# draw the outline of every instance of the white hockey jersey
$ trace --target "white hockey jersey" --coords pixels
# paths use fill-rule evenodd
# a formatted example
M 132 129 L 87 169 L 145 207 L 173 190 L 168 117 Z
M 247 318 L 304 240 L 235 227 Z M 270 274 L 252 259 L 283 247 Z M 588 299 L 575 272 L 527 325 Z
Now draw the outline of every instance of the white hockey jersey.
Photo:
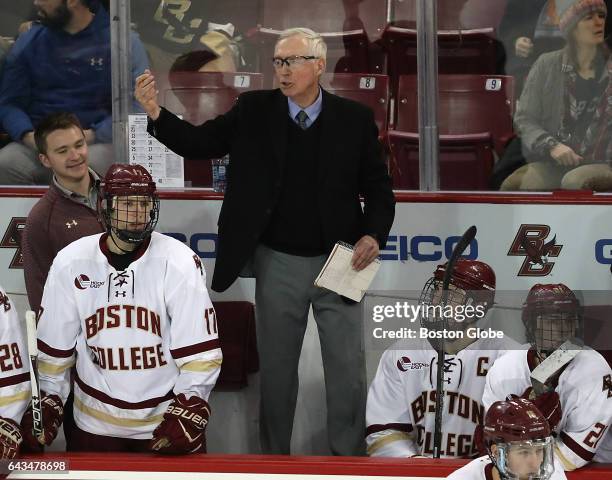
M 0 416 L 4 418 L 10 418 L 19 424 L 30 400 L 31 392 L 29 366 L 29 357 L 24 329 L 26 322 L 20 322 L 15 306 L 0 286 Z
M 104 233 L 78 239 L 59 252 L 52 265 L 44 290 L 38 328 L 40 385 L 46 393 L 58 394 L 64 402 L 70 390 L 70 369 L 76 360 L 76 372 L 74 385 L 74 415 L 77 426 L 90 433 L 127 438 L 148 439 L 161 420 L 166 408 L 175 395 L 182 393 L 207 399 L 219 374 L 222 357 L 218 339 L 216 318 L 206 287 L 204 270 L 199 258 L 186 246 L 173 238 L 154 232 L 148 245 L 141 246 L 141 255 L 129 265 L 125 271 L 118 272 L 108 262 Z
M 366 439 L 368 455 L 375 456 L 404 457 L 418 455 L 433 455 L 433 439 L 435 427 L 435 409 L 437 362 L 437 352 L 423 339 L 420 349 L 402 350 L 403 341 L 398 342 L 383 353 L 374 379 L 368 393 L 366 412 L 367 435 Z M 486 374 L 497 358 L 511 348 L 520 348 L 519 344 L 510 339 L 479 339 L 455 355 L 445 355 L 443 434 L 441 449 L 441 457 L 470 457 L 477 453 L 477 448 L 473 445 L 472 438 L 476 425 L 483 422 L 484 407 L 481 402 Z
M 612 462 L 612 437 L 609 433 L 609 427 L 612 420 L 612 371 L 603 357 L 593 349 L 586 349 L 578 354 L 569 364 L 559 377 L 556 389 L 562 410 L 562 417 L 556 428 L 555 453 L 565 470 L 573 470 L 582 466 L 592 460 L 602 462 Z M 510 352 L 498 360 L 487 376 L 483 400 L 484 405 L 487 410 L 494 401 L 505 399 L 509 394 L 521 395 L 531 386 L 530 373 L 535 364 L 531 360 L 533 353 L 524 351 Z
M 493 471 L 493 464 L 488 456 L 481 456 L 462 467 L 449 475 L 447 478 L 451 480 L 494 480 Z M 567 478 L 561 465 L 555 459 L 555 468 L 550 480 L 566 480 Z

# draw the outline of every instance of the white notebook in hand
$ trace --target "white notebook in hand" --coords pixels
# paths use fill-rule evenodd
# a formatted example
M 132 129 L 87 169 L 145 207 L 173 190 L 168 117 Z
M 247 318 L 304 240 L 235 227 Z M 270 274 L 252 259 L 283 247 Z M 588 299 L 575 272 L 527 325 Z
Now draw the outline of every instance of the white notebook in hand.
M 354 252 L 353 246 L 339 241 L 334 247 L 330 255 L 314 283 L 316 286 L 328 289 L 357 302 L 361 301 L 365 293 L 369 287 L 380 266 L 380 260 L 377 258 L 364 269 L 360 271 L 354 270 L 351 264 L 351 260 Z

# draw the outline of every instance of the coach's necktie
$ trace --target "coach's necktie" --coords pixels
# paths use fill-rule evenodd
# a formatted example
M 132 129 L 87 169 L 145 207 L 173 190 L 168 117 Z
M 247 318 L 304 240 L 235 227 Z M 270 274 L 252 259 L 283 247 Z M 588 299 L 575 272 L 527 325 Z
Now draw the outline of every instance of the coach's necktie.
M 308 118 L 309 118 L 307 114 L 304 110 L 300 110 L 300 111 L 295 117 L 297 121 L 300 128 L 304 130 L 307 129 L 307 122 Z

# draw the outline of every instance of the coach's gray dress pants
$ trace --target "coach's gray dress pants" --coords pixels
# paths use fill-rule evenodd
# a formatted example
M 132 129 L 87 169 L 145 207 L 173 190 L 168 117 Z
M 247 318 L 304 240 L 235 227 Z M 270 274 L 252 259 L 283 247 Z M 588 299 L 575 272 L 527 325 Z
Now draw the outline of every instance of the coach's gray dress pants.
M 261 390 L 260 415 L 260 437 L 262 452 L 268 454 L 289 454 L 299 382 L 298 375 L 298 364 L 311 303 L 319 334 L 326 390 L 328 439 L 332 453 L 338 455 L 364 455 L 366 385 L 361 310 L 360 304 L 346 304 L 337 294 L 314 286 L 314 281 L 326 260 L 326 256 L 304 257 L 285 254 L 260 245 L 256 251 L 253 264 L 256 281 L 256 303 L 257 337 L 260 360 Z

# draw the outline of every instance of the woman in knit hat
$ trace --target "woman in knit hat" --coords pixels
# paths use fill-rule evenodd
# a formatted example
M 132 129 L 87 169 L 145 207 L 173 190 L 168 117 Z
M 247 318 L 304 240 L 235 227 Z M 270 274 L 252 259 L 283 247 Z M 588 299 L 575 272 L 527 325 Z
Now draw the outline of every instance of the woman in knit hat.
M 612 85 L 610 81 L 612 70 L 609 51 L 604 42 L 604 28 L 607 12 L 604 0 L 556 0 L 556 8 L 559 19 L 559 27 L 566 40 L 566 46 L 561 50 L 541 55 L 530 70 L 515 116 L 515 124 L 522 141 L 523 151 L 529 164 L 520 168 L 507 178 L 501 186 L 501 190 L 550 190 L 559 188 L 604 191 L 612 191 L 612 130 Z

